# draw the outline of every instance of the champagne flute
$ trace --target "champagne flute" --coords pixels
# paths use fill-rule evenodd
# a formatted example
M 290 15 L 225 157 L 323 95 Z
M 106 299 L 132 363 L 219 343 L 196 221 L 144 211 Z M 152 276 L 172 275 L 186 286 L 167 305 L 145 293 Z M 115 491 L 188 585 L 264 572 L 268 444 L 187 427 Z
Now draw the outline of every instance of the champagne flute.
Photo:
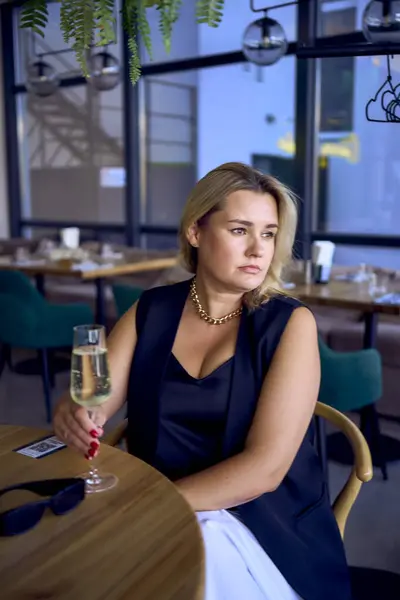
M 74 334 L 71 368 L 70 393 L 73 401 L 86 408 L 90 418 L 96 423 L 96 409 L 109 399 L 111 394 L 111 383 L 108 360 L 105 329 L 102 325 L 80 325 L 73 328 Z M 101 492 L 113 488 L 119 481 L 115 475 L 107 473 L 100 473 L 91 463 L 89 472 L 80 476 L 85 479 L 87 493 Z

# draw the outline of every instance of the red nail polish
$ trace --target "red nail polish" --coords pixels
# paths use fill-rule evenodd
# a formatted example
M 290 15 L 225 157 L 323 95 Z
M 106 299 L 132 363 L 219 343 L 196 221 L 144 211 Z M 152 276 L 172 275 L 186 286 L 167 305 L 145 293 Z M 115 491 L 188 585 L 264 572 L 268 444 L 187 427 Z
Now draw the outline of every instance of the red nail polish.
M 97 430 L 92 430 L 91 432 L 90 430 L 90 435 L 95 438 L 97 438 L 99 436 L 99 432 L 98 434 Z
M 89 457 L 93 458 L 96 453 L 96 449 L 91 448 L 88 452 Z
M 99 446 L 98 442 L 93 441 L 92 443 L 91 441 L 90 447 L 91 449 L 96 450 L 97 450 Z

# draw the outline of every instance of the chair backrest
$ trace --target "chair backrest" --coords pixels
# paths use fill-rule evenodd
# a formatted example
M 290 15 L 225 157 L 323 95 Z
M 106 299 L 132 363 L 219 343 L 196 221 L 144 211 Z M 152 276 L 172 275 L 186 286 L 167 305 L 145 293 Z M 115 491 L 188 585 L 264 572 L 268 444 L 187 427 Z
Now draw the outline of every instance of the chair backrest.
M 382 364 L 381 357 L 378 351 L 372 348 L 349 352 L 340 352 L 333 350 L 319 337 L 319 348 L 321 364 L 321 382 L 318 401 L 333 407 L 342 412 L 352 411 L 374 403 L 379 400 L 382 394 Z
M 362 433 L 359 429 L 347 416 L 330 406 L 317 402 L 315 410 L 315 415 L 325 419 L 331 423 L 343 433 L 350 443 L 354 454 L 354 461 L 351 473 L 342 489 L 337 496 L 333 503 L 333 509 L 341 535 L 344 536 L 344 532 L 348 516 L 360 491 L 362 483 L 370 481 L 373 475 L 373 469 L 370 451 L 367 443 Z
M 11 294 L 5 293 L 0 293 L 0 342 L 8 344 L 12 346 L 26 347 L 30 347 L 32 342 L 37 337 L 38 327 L 38 311 L 30 303 L 19 297 L 16 297 Z
M 12 271 L 0 270 L 0 293 L 5 294 L 9 294 L 22 299 L 34 306 L 42 306 L 45 300 L 26 275 L 18 271 Z
M 138 287 L 130 286 L 122 284 L 113 284 L 112 288 L 114 299 L 116 305 L 118 317 L 120 317 L 128 311 L 131 307 L 139 298 L 143 291 L 143 289 Z
M 340 532 L 343 538 L 346 522 L 349 514 L 359 493 L 362 483 L 370 481 L 373 475 L 372 459 L 368 445 L 363 435 L 356 425 L 347 417 L 332 407 L 317 402 L 315 410 L 315 415 L 326 419 L 343 432 L 348 439 L 352 447 L 355 458 L 352 471 L 347 481 L 333 503 L 333 510 Z M 125 437 L 127 425 L 127 418 L 111 432 L 104 437 L 102 441 L 112 446 L 116 446 Z

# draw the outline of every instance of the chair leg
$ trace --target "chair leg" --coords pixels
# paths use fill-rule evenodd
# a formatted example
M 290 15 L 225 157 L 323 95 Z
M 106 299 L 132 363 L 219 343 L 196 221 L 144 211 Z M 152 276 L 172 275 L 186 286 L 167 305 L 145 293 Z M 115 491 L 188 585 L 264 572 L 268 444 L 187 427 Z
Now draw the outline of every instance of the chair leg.
M 50 423 L 52 415 L 51 406 L 51 385 L 49 367 L 48 352 L 45 348 L 40 350 L 41 361 L 42 375 L 42 379 L 45 398 L 46 414 L 47 423 Z
M 4 349 L 5 361 L 11 371 L 13 371 L 12 358 L 11 347 L 9 344 L 5 344 L 4 347 Z
M 55 355 L 54 351 L 50 351 L 48 356 L 49 358 L 49 377 L 51 388 L 54 389 L 55 387 L 55 376 L 56 372 L 55 359 Z
M 360 411 L 360 429 L 364 434 L 369 445 L 374 458 L 376 459 L 377 463 L 381 470 L 384 481 L 388 479 L 387 468 L 382 441 L 382 436 L 380 430 L 379 420 L 375 404 L 371 404 L 362 408 Z
M 6 345 L 4 344 L 2 344 L 0 348 L 0 376 L 2 375 L 5 365 L 7 361 L 6 356 Z
M 47 359 L 49 383 L 52 390 L 53 389 L 55 388 L 55 371 L 54 366 L 53 355 L 52 351 L 46 349 Z M 42 355 L 43 350 L 39 350 L 38 352 L 38 356 L 40 364 L 43 362 Z
M 6 363 L 9 368 L 11 372 L 13 369 L 11 358 L 11 347 L 9 344 L 3 343 L 5 344 L 1 344 L 0 351 L 0 377 L 3 372 Z

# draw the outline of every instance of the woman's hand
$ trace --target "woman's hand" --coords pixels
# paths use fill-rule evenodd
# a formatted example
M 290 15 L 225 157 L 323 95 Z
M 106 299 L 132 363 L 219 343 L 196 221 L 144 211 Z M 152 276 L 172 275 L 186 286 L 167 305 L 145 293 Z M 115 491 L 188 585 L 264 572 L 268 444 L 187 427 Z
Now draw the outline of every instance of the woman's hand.
M 85 455 L 86 458 L 93 458 L 97 453 L 99 446 L 98 438 L 103 435 L 103 431 L 102 427 L 107 419 L 106 414 L 102 406 L 97 406 L 95 413 L 95 422 L 90 419 L 86 409 L 72 401 L 69 395 L 65 395 L 59 402 L 55 410 L 53 421 L 54 430 L 57 437 L 70 447 Z

